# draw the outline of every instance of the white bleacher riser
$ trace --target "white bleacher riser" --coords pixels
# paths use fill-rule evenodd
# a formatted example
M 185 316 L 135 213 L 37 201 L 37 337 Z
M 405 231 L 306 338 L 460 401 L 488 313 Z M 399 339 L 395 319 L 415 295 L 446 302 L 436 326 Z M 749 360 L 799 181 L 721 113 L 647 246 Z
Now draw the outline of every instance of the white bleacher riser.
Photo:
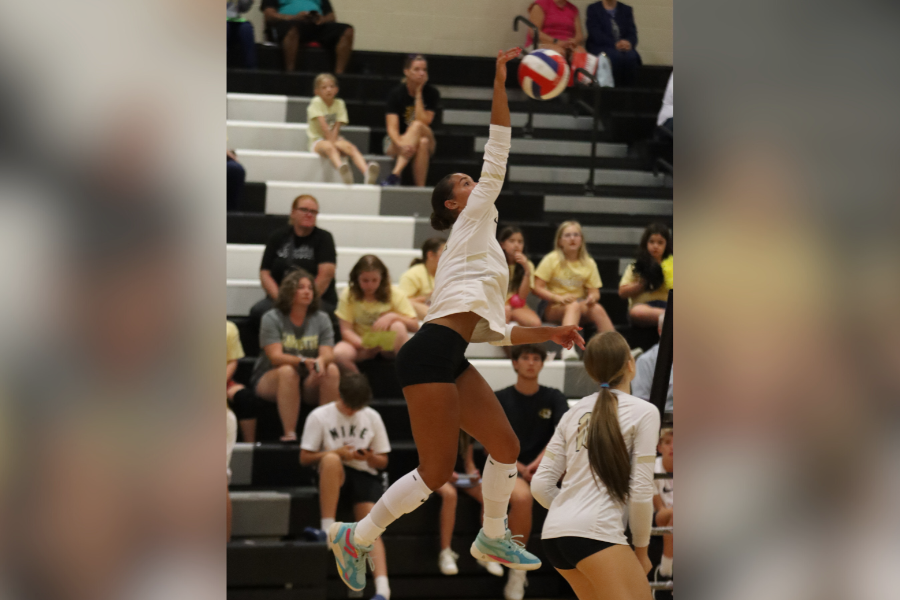
M 511 165 L 508 169 L 510 181 L 537 183 L 583 184 L 587 181 L 589 174 L 589 169 Z M 667 179 L 662 175 L 656 176 L 649 172 L 625 170 L 599 169 L 595 171 L 595 185 L 664 186 Z
M 284 123 L 286 119 L 288 97 L 283 95 L 273 95 L 229 93 L 226 99 L 226 119 L 234 120 Z
M 266 202 L 265 213 L 289 215 L 294 199 L 302 194 L 309 194 L 319 200 L 321 214 L 343 214 L 376 216 L 380 214 L 380 201 L 382 188 L 380 186 L 358 185 L 348 186 L 344 184 L 308 183 L 270 181 L 266 183 Z
M 343 183 L 338 170 L 333 167 L 329 160 L 314 153 L 306 152 L 286 152 L 238 149 L 235 150 L 239 161 L 245 168 L 247 175 L 246 180 L 253 182 L 280 181 L 334 183 Z M 379 163 L 382 173 L 389 173 L 394 161 L 388 156 L 364 155 L 366 162 L 373 161 Z M 352 170 L 355 183 L 362 183 L 364 177 L 353 166 Z
M 274 123 L 251 121 L 228 120 L 226 124 L 229 147 L 253 150 L 292 151 L 308 152 L 308 124 L 296 124 Z M 341 135 L 356 146 L 364 151 L 369 147 L 369 127 L 346 126 L 341 128 Z
M 493 390 L 498 390 L 516 384 L 517 377 L 510 360 L 482 359 L 471 359 L 470 363 L 476 368 Z M 561 390 L 565 389 L 565 361 L 553 361 L 546 363 L 539 376 L 539 384 Z
M 561 196 L 547 195 L 544 200 L 544 211 L 550 212 L 597 213 L 658 216 L 671 216 L 673 212 L 673 202 L 669 200 L 663 200 L 569 196 Z
M 286 493 L 271 491 L 233 491 L 229 493 L 232 503 L 232 535 L 236 537 L 250 536 L 257 537 L 283 537 L 289 532 L 291 495 Z
M 265 297 L 259 279 L 228 279 L 226 282 L 226 307 L 228 316 L 248 316 L 253 305 Z M 339 296 L 347 286 L 347 282 L 338 281 L 336 284 L 336 292 Z
M 336 246 L 343 247 L 358 246 L 372 248 L 387 248 L 409 250 L 414 248 L 415 219 L 411 217 L 395 217 L 344 215 L 324 215 L 320 214 L 317 220 L 318 227 L 332 233 Z
M 397 283 L 400 277 L 408 268 L 412 260 L 421 256 L 421 251 L 416 249 L 394 249 L 338 246 L 336 250 L 338 255 L 337 260 L 336 281 L 346 281 L 350 271 L 361 256 L 368 254 L 375 254 L 383 261 L 388 268 L 393 282 Z M 226 250 L 226 277 L 231 280 L 250 280 L 258 282 L 260 264 L 264 250 L 264 245 L 236 244 L 228 244 Z
M 544 114 L 534 114 L 533 123 L 534 128 L 545 128 L 575 130 L 590 130 L 593 125 L 593 119 L 589 117 L 575 117 L 568 115 Z M 490 126 L 490 111 L 447 109 L 443 113 L 443 124 L 451 125 Z M 515 112 L 511 114 L 511 126 L 516 127 L 523 127 L 527 121 L 527 114 Z
M 582 229 L 585 242 L 590 243 L 615 244 L 629 244 L 638 245 L 644 230 L 643 228 L 625 227 L 583 226 Z

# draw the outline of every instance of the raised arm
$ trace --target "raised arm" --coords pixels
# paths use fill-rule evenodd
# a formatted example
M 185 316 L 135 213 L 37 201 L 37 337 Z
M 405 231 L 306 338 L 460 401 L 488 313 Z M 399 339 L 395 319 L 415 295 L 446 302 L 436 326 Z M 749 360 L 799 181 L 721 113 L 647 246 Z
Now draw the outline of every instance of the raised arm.
M 511 124 L 506 87 L 507 70 L 506 63 L 515 58 L 521 53 L 521 48 L 516 47 L 510 50 L 498 52 L 494 83 L 491 116 L 491 124 L 510 128 Z

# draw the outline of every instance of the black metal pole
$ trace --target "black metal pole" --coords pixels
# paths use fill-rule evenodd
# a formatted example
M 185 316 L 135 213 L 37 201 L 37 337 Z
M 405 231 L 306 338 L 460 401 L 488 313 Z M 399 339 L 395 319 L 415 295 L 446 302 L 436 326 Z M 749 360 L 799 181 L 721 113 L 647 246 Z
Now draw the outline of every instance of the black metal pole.
M 649 399 L 660 411 L 661 415 L 665 418 L 664 411 L 668 392 L 669 378 L 673 363 L 673 290 L 669 290 L 663 328 L 660 338 L 656 365 Z
M 523 16 L 517 16 L 514 20 L 513 27 L 514 31 L 518 31 L 518 25 L 520 22 L 529 27 L 532 31 L 533 44 L 532 45 L 532 50 L 537 50 L 539 42 L 539 28 Z M 528 138 L 533 137 L 534 128 L 533 127 L 533 112 L 531 108 L 531 102 L 527 102 L 527 120 L 523 130 L 523 137 Z

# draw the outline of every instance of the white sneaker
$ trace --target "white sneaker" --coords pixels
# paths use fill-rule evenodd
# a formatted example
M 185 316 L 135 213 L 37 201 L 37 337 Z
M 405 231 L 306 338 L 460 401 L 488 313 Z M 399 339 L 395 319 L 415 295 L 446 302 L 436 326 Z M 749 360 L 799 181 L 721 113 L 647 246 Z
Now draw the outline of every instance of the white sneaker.
M 442 574 L 449 576 L 458 574 L 458 567 L 456 561 L 460 556 L 449 548 L 444 548 L 439 555 L 439 567 Z
M 511 570 L 510 568 L 509 573 L 508 581 L 504 589 L 504 596 L 505 600 L 523 600 L 525 592 L 525 587 L 528 585 L 525 571 Z
M 345 184 L 350 185 L 354 183 L 353 177 L 350 165 L 346 164 L 342 164 L 339 170 L 341 176 Z
M 581 360 L 577 352 L 574 347 L 569 349 L 563 348 L 561 355 L 561 360 L 566 361 L 576 361 Z
M 503 569 L 500 563 L 477 560 L 477 562 L 480 566 L 488 571 L 488 573 L 497 577 L 503 577 Z
M 369 162 L 365 177 L 365 183 L 369 185 L 374 185 L 378 183 L 378 179 L 380 172 L 380 164 L 373 162 Z

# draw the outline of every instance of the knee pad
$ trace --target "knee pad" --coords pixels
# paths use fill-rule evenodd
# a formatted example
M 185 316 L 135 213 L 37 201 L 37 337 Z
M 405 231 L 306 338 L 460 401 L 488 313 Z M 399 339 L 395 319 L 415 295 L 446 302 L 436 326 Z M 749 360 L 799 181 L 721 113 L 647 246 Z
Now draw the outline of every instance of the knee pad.
M 484 468 L 484 474 L 482 480 L 482 494 L 485 499 L 495 501 L 504 502 L 508 500 L 515 486 L 517 475 L 517 470 L 515 464 L 507 465 L 497 462 L 489 456 Z
M 395 482 L 382 497 L 385 505 L 395 519 L 414 510 L 423 504 L 432 492 L 424 482 L 418 472 L 414 470 Z

